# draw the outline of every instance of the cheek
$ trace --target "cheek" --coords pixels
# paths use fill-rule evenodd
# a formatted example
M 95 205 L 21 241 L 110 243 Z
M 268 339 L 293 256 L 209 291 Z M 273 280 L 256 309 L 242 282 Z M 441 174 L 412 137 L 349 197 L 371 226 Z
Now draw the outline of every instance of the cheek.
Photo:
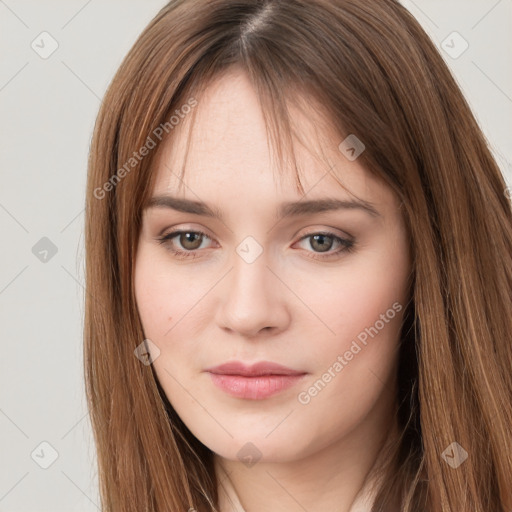
M 401 246 L 395 246 L 391 245 L 378 251 L 369 251 L 360 257 L 354 257 L 344 265 L 335 273 L 331 272 L 325 278 L 320 280 L 315 276 L 308 282 L 304 282 L 302 294 L 307 292 L 308 304 L 311 308 L 324 323 L 322 339 L 331 347 L 336 346 L 336 350 L 348 350 L 352 339 L 358 338 L 363 342 L 369 335 L 369 330 L 375 334 L 373 327 L 377 329 L 381 339 L 396 339 L 405 306 L 408 299 L 407 281 L 409 270 L 407 254 L 403 252 Z
M 170 329 L 185 316 L 192 306 L 200 298 L 200 292 L 196 283 L 192 283 L 177 269 L 170 269 L 168 263 L 165 262 L 165 255 L 156 254 L 148 248 L 140 247 L 137 256 L 134 277 L 135 298 L 145 335 L 160 342 L 171 337 Z
M 209 312 L 205 310 L 208 292 L 218 277 L 198 280 L 191 273 L 181 270 L 179 266 L 171 266 L 164 255 L 159 254 L 146 247 L 141 247 L 138 253 L 135 268 L 134 278 L 135 298 L 145 337 L 151 340 L 160 349 L 160 355 L 154 362 L 154 368 L 161 380 L 167 380 L 170 374 L 182 378 L 202 369 L 201 346 L 202 332 L 210 319 Z
M 158 346 L 160 354 L 152 363 L 157 378 L 172 406 L 194 435 L 203 440 L 211 438 L 211 432 L 217 432 L 218 438 L 215 447 L 223 441 L 222 433 L 215 430 L 216 424 L 207 422 L 211 419 L 199 405 L 197 399 L 203 402 L 202 388 L 205 384 L 205 379 L 198 379 L 197 375 L 201 368 L 201 351 L 198 345 L 200 325 L 197 314 L 200 314 L 201 298 L 208 288 L 190 279 L 190 275 L 173 268 L 150 252 L 140 248 L 135 268 L 134 283 L 136 300 L 145 336 Z M 204 432 L 204 425 L 208 426 Z
M 166 277 L 159 278 L 150 264 L 148 264 L 147 260 L 142 257 L 137 260 L 134 280 L 136 301 L 145 336 L 151 339 L 160 337 L 165 331 L 165 326 L 171 324 L 174 310 L 173 305 L 169 303 L 176 294 L 169 293 Z
M 383 244 L 383 250 L 365 253 L 365 257 L 353 258 L 353 264 L 340 267 L 340 271 L 322 286 L 309 287 L 317 291 L 308 295 L 308 303 L 322 321 L 316 329 L 315 350 L 311 353 L 310 366 L 316 370 L 314 377 L 302 389 L 303 395 L 297 399 L 303 405 L 315 402 L 313 407 L 326 408 L 333 403 L 343 404 L 348 410 L 364 412 L 369 409 L 394 375 L 398 354 L 400 331 L 407 301 L 407 283 L 409 264 L 407 253 L 401 244 Z M 313 283 L 303 283 L 307 286 Z
M 323 295 L 323 303 L 329 304 L 328 308 L 320 309 L 323 319 L 333 328 L 334 335 L 325 329 L 325 336 L 315 336 L 315 348 L 309 352 L 309 362 L 315 373 L 297 391 L 295 402 L 298 409 L 295 418 L 301 420 L 302 435 L 307 441 L 308 450 L 320 449 L 339 438 L 345 436 L 392 406 L 394 399 L 394 377 L 396 373 L 400 330 L 405 308 L 405 297 L 394 293 L 394 286 L 387 286 L 390 282 L 382 282 L 383 288 L 375 289 L 375 281 L 368 278 L 368 282 L 362 282 L 361 277 L 352 285 L 349 279 L 345 280 L 346 293 L 333 296 L 331 301 Z

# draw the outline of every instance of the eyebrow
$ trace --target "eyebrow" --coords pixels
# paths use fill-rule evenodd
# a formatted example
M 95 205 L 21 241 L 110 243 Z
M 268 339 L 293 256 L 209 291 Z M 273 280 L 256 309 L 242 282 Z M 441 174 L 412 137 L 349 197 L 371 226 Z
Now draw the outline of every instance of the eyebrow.
M 342 200 L 335 198 L 322 198 L 308 201 L 302 200 L 282 203 L 278 210 L 278 216 L 299 216 L 343 209 L 359 209 L 374 217 L 382 216 L 371 203 L 363 200 Z M 160 195 L 151 197 L 144 209 L 155 208 L 169 208 L 181 212 L 210 217 L 223 221 L 223 214 L 218 208 L 211 206 L 204 202 L 181 198 L 174 197 L 167 195 Z

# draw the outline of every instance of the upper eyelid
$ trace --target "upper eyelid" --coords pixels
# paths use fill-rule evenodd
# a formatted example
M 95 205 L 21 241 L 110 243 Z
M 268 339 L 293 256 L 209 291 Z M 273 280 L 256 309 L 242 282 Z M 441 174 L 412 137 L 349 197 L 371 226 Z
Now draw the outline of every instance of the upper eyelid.
M 333 227 L 313 227 L 303 228 L 308 230 L 307 232 L 302 234 L 301 237 L 322 232 L 327 232 L 330 234 L 349 240 L 354 240 L 355 237 L 342 229 Z M 205 228 L 187 227 L 181 227 L 178 225 L 171 228 L 165 228 L 159 231 L 158 236 L 162 237 L 172 233 L 174 234 L 178 232 L 201 232 L 214 241 L 216 237 L 209 234 L 209 230 Z M 303 229 L 301 228 L 294 233 L 293 238 L 297 237 Z

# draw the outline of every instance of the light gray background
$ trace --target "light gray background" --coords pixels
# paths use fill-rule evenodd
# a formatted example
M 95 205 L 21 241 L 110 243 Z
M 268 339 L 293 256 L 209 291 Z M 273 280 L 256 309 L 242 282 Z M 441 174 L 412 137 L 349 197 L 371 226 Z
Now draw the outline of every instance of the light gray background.
M 114 73 L 140 32 L 166 2 L 162 0 L 74 0 L 70 1 L 0 0 L 0 121 L 1 125 L 0 202 L 1 249 L 0 254 L 0 317 L 2 352 L 0 359 L 0 440 L 1 452 L 0 485 L 0 512 L 41 511 L 99 511 L 94 448 L 85 402 L 82 377 L 83 267 L 83 229 L 87 155 L 95 117 L 102 97 Z M 512 0 L 404 0 L 404 4 L 417 18 L 437 44 L 466 95 L 510 186 L 512 183 Z M 46 30 L 58 44 L 58 49 L 45 60 L 30 45 L 42 52 L 51 49 L 51 38 L 39 35 Z M 444 40 L 453 55 L 460 52 L 465 42 L 451 33 L 456 30 L 470 47 L 455 59 L 442 49 Z M 48 238 L 58 252 L 45 254 L 43 237 Z M 52 462 L 52 448 L 59 455 L 46 470 L 40 466 Z

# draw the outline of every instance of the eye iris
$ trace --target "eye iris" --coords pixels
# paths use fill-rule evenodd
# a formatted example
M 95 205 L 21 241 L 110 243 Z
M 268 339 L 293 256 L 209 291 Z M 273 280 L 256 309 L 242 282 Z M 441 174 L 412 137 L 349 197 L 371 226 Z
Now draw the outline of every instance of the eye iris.
M 180 234 L 180 244 L 186 249 L 190 250 L 194 250 L 200 247 L 201 243 L 201 239 L 202 235 L 192 232 L 185 232 Z M 188 244 L 191 241 L 192 245 L 197 244 L 196 246 L 189 247 Z M 198 245 L 197 242 L 197 241 L 199 241 Z M 190 240 L 191 237 L 192 241 Z
M 319 245 L 320 252 L 324 252 L 330 250 L 333 244 L 332 238 L 327 235 L 318 234 L 320 235 L 316 235 L 312 236 L 312 240 L 311 245 L 314 249 L 315 248 L 315 244 L 319 241 L 320 243 L 320 247 Z M 326 238 L 330 239 L 330 243 L 327 244 L 327 247 L 324 242 Z

